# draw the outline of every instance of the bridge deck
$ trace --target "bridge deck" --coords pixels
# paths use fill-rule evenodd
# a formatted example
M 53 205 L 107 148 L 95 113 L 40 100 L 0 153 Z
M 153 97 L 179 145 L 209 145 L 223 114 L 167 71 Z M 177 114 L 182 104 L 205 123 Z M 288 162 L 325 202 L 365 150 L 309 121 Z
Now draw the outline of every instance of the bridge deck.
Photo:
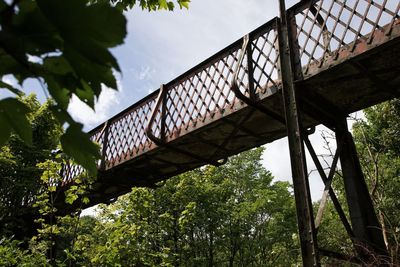
M 219 160 L 260 145 L 265 144 L 286 136 L 281 88 L 278 40 L 279 19 L 276 18 L 250 33 L 247 38 L 239 40 L 164 86 L 162 90 L 158 90 L 91 131 L 92 139 L 101 145 L 103 158 L 99 163 L 99 176 L 90 196 L 92 205 L 107 201 L 129 191 L 134 186 L 152 186 L 157 182 L 206 164 L 219 164 Z M 300 103 L 303 127 L 311 127 L 322 123 L 332 128 L 332 121 L 341 114 L 348 114 L 398 96 L 400 85 L 400 29 L 399 10 L 400 4 L 398 0 L 378 1 L 363 1 L 314 0 L 301 2 L 287 11 L 291 19 L 298 61 L 294 67 L 297 71 L 296 89 Z M 63 169 L 64 184 L 68 184 L 83 171 L 79 166 L 69 165 Z M 237 78 L 238 89 L 236 93 L 232 82 Z

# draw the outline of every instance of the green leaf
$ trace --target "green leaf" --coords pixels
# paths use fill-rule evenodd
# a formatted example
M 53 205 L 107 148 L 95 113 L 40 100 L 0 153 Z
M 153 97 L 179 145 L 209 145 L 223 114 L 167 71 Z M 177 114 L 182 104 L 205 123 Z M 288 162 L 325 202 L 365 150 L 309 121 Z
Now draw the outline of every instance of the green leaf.
M 173 11 L 175 6 L 173 2 L 168 2 L 168 9 L 169 11 Z
M 168 9 L 168 4 L 166 0 L 158 0 L 160 10 L 161 9 L 169 10 Z
M 0 134 L 0 145 L 3 145 L 8 138 L 10 134 L 10 129 L 14 130 L 19 136 L 23 140 L 30 145 L 32 144 L 32 131 L 31 126 L 26 116 L 31 110 L 24 104 L 18 100 L 14 98 L 7 98 L 0 101 L 0 125 L 2 126 L 2 130 Z
M 81 82 L 82 86 L 80 87 L 83 89 L 77 88 L 77 89 L 75 93 L 78 97 L 80 99 L 85 103 L 91 107 L 93 110 L 94 106 L 94 94 L 90 86 L 83 80 Z
M 31 76 L 32 74 L 28 72 L 26 68 L 17 61 L 13 56 L 9 54 L 1 48 L 0 49 L 1 60 L 0 69 L 0 76 L 9 74 L 13 74 L 17 80 L 21 83 L 24 79 Z
M 90 202 L 89 198 L 85 196 L 85 197 L 82 198 L 82 203 L 84 204 L 88 204 Z
M 69 114 L 66 110 L 57 105 L 52 105 L 54 106 L 50 106 L 49 108 L 53 114 L 57 119 L 61 125 L 66 124 L 64 123 L 72 124 L 76 123 Z
M 117 89 L 117 84 L 115 78 L 111 69 L 107 66 L 97 64 L 91 61 L 72 47 L 68 46 L 65 49 L 65 57 L 70 63 L 73 67 L 77 75 L 89 83 L 92 89 L 96 96 L 99 96 L 101 91 L 101 83 L 102 83 L 111 88 Z
M 58 57 L 52 56 L 54 57 L 48 57 L 43 60 L 43 66 L 47 72 L 49 72 L 60 75 L 64 75 L 73 72 L 73 69 L 67 60 L 62 56 L 56 56 Z
M 45 17 L 57 27 L 66 43 L 71 41 L 75 43 L 84 42 L 89 39 L 98 43 L 105 47 L 113 47 L 123 43 L 123 40 L 126 35 L 126 20 L 123 14 L 118 10 L 105 3 L 101 3 L 88 5 L 86 0 L 37 0 L 38 4 Z
M 66 110 L 68 106 L 70 100 L 71 94 L 70 90 L 67 89 L 60 86 L 61 82 L 60 81 L 55 79 L 57 77 L 50 75 L 45 75 L 44 78 L 49 92 L 54 99 L 56 101 L 60 108 Z
M 178 1 L 181 9 L 183 6 L 184 8 L 189 9 L 189 6 L 190 0 L 180 0 L 182 1 Z
M 99 147 L 89 139 L 90 136 L 82 131 L 82 125 L 78 123 L 70 125 L 67 129 L 65 133 L 61 138 L 61 142 L 62 146 L 64 152 L 71 156 L 76 162 L 87 170 L 88 170 L 91 175 L 96 175 L 97 171 L 96 163 L 96 159 L 100 159 Z

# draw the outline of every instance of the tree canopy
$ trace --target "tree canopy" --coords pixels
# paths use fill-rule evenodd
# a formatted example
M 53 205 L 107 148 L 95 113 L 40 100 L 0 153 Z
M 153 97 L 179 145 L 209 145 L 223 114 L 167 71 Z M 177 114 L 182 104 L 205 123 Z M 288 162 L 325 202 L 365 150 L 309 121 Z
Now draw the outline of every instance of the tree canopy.
M 28 107 L 31 112 L 27 114 L 29 125 L 33 138 L 32 145 L 28 145 L 14 134 L 12 134 L 7 143 L 0 148 L 0 235 L 16 235 L 16 238 L 22 239 L 35 231 L 31 217 L 33 208 L 32 204 L 40 190 L 40 178 L 42 174 L 42 170 L 36 165 L 52 158 L 52 150 L 56 149 L 59 143 L 59 137 L 62 133 L 62 128 L 59 126 L 49 108 L 53 104 L 49 101 L 41 105 L 33 94 L 26 97 L 22 97 L 17 99 L 22 103 Z

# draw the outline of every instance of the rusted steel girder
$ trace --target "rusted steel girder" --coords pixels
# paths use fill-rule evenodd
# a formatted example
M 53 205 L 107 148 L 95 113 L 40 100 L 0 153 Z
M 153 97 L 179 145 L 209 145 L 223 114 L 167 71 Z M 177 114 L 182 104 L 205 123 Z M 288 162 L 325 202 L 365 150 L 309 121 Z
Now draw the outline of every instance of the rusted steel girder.
M 364 177 L 356 150 L 355 144 L 352 136 L 347 127 L 347 122 L 345 118 L 338 125 L 336 131 L 337 146 L 340 152 L 340 159 L 342 170 L 346 195 L 355 241 L 356 249 L 362 261 L 376 265 L 383 265 L 387 259 L 388 253 L 384 242 L 380 224 L 377 218 L 374 208 Z
M 298 229 L 300 240 L 303 266 L 320 266 L 316 233 L 315 229 L 312 205 L 308 180 L 304 146 L 303 141 L 303 131 L 301 127 L 300 115 L 296 99 L 294 63 L 297 59 L 294 59 L 292 33 L 295 28 L 291 27 L 288 20 L 284 0 L 280 0 L 280 23 L 278 26 L 278 31 L 280 58 L 280 72 L 282 83 L 282 91 L 290 155 L 292 174 L 297 216 Z

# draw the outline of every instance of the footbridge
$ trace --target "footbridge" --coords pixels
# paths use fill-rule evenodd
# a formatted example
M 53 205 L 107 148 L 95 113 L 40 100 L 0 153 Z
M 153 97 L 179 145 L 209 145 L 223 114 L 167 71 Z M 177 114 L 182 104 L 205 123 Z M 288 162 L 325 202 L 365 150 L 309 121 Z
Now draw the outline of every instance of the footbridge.
M 337 210 L 360 258 L 365 259 L 369 257 L 361 248 L 361 244 L 366 244 L 380 255 L 386 255 L 386 250 L 368 191 L 360 167 L 353 140 L 346 126 L 346 115 L 400 95 L 400 37 L 399 0 L 305 0 L 286 10 L 284 1 L 280 0 L 280 16 L 271 20 L 168 83 L 161 85 L 159 89 L 90 131 L 91 138 L 101 146 L 101 159 L 98 163 L 98 178 L 89 195 L 91 205 L 107 202 L 129 191 L 135 186 L 154 186 L 157 182 L 206 164 L 221 165 L 227 157 L 287 136 L 289 141 L 294 190 L 304 266 L 319 266 L 319 254 L 329 254 L 338 257 L 344 256 L 318 248 L 316 238 L 321 212 L 314 218 L 310 197 L 304 153 L 306 145 L 326 186 L 323 198 L 329 195 Z M 334 171 L 326 175 L 307 137 L 314 126 L 324 124 L 336 133 L 338 148 L 332 164 L 332 171 L 340 159 L 344 178 L 350 215 L 348 220 L 330 186 Z M 84 172 L 81 167 L 71 164 L 64 166 L 62 174 L 64 187 L 73 182 L 74 177 Z

